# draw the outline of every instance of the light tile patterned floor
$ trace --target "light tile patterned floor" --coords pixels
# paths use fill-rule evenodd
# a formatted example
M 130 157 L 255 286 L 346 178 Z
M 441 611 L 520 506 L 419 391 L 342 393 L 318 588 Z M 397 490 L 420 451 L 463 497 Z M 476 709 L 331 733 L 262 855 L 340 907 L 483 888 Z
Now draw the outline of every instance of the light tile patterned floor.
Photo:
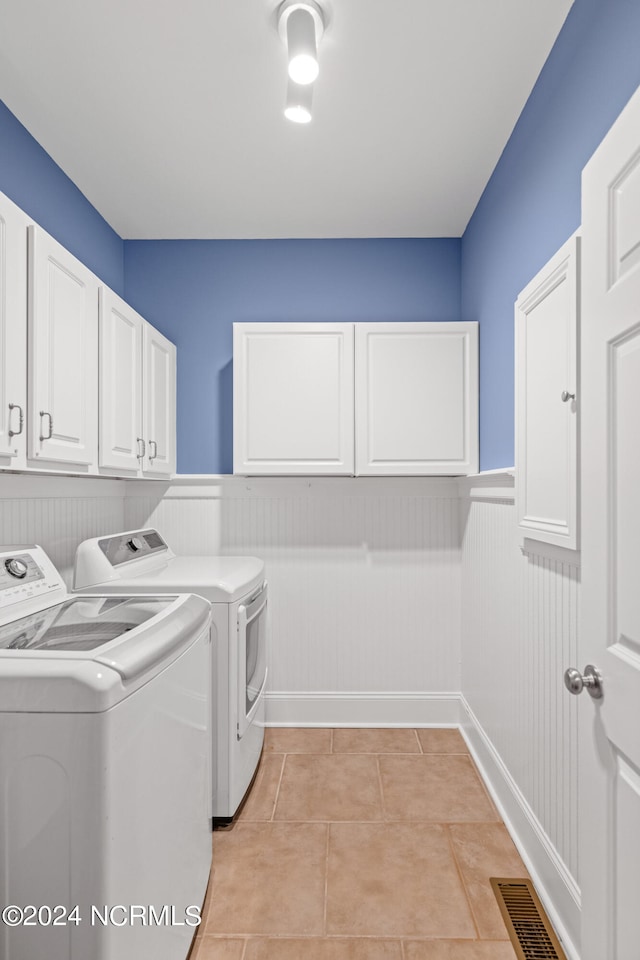
M 201 926 L 189 960 L 514 960 L 514 954 L 489 883 L 489 876 L 527 876 L 526 870 L 478 775 L 458 730 L 354 729 L 268 729 L 256 781 L 235 824 L 213 834 L 213 868 Z

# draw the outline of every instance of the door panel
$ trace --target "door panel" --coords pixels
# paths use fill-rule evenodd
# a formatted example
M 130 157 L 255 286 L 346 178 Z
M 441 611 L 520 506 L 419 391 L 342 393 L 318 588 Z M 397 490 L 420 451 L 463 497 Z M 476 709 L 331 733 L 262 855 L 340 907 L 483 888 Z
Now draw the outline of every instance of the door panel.
M 579 237 L 574 236 L 559 250 L 520 294 L 515 304 L 516 361 L 516 504 L 519 529 L 524 536 L 573 549 L 578 545 L 577 516 L 577 426 L 579 395 L 576 364 L 579 290 Z
M 296 323 L 234 324 L 234 472 L 243 474 L 353 474 L 353 324 Z
M 39 227 L 29 226 L 29 457 L 40 460 L 86 466 L 96 464 L 98 428 L 97 418 L 98 382 L 97 346 L 98 330 L 98 280 L 89 270 Z
M 383 323 L 355 324 L 355 374 L 356 474 L 361 475 L 447 475 L 466 474 L 477 471 L 477 323 Z
M 640 504 L 637 481 L 640 459 L 638 412 L 640 408 L 640 128 L 640 89 L 629 103 L 585 169 L 583 177 L 582 397 L 583 537 L 582 553 L 583 615 L 580 643 L 583 661 L 597 665 L 603 677 L 603 700 L 582 697 L 580 759 L 581 869 L 583 927 L 582 960 L 637 960 L 640 932 L 637 898 L 640 882 L 640 616 L 637 546 L 640 533 Z
M 143 463 L 144 472 L 152 475 L 169 476 L 175 473 L 176 465 L 176 348 L 172 343 L 149 324 L 145 322 L 143 335 L 144 351 L 143 404 L 145 452 Z
M 100 357 L 99 462 L 101 467 L 137 472 L 140 467 L 140 459 L 142 432 L 142 348 L 144 319 L 110 290 L 103 286 L 100 290 L 100 328 L 99 353 Z
M 27 351 L 27 229 L 29 221 L 26 215 L 4 195 L 0 193 L 0 465 L 16 468 L 25 465 L 26 453 Z

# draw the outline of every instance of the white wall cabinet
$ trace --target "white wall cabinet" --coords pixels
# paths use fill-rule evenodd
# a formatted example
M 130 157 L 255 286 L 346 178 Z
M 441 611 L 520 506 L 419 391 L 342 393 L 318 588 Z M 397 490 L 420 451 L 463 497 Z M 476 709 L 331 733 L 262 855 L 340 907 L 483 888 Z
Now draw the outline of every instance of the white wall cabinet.
M 101 469 L 131 476 L 146 475 L 170 476 L 175 471 L 176 395 L 176 351 L 174 346 L 109 288 L 101 286 L 99 297 L 100 310 L 99 329 L 100 382 L 99 425 L 99 464 Z
M 515 307 L 516 347 L 516 505 L 519 530 L 524 537 L 574 549 L 578 548 L 578 419 L 579 389 L 577 361 L 579 326 L 579 265 L 580 237 L 574 234 L 519 295 Z
M 0 466 L 15 469 L 24 468 L 26 460 L 27 360 L 27 229 L 30 221 L 24 213 L 4 195 L 0 193 Z
M 131 477 L 170 477 L 176 470 L 176 347 L 105 286 L 94 274 L 0 192 L 0 469 L 29 470 Z
M 168 476 L 174 473 L 176 468 L 176 346 L 146 322 L 143 333 L 143 435 L 147 446 L 142 468 L 147 475 Z
M 466 475 L 478 471 L 478 347 L 476 323 L 400 322 L 355 323 L 355 414 L 356 468 L 357 475 Z
M 250 475 L 268 474 L 401 475 L 466 474 L 477 471 L 477 324 L 449 323 L 312 323 L 234 324 L 234 473 Z
M 353 324 L 343 323 L 235 323 L 234 328 L 234 473 L 246 474 L 318 474 L 351 475 L 354 470 L 353 408 Z
M 44 468 L 62 464 L 87 471 L 97 464 L 98 436 L 98 278 L 41 228 L 31 225 L 28 229 L 29 255 L 28 350 L 29 368 L 28 456 Z

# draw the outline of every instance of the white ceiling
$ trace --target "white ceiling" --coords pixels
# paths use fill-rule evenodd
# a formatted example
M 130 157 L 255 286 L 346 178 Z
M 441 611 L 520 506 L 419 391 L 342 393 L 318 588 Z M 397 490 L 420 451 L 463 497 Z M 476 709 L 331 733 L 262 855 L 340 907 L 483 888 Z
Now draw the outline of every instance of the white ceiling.
M 307 127 L 293 124 L 283 118 L 286 83 L 286 51 L 276 28 L 277 0 L 3 0 L 0 18 L 0 97 L 123 238 L 417 237 L 461 236 L 574 0 L 321 0 L 329 24 L 319 49 L 320 74 L 314 91 L 314 119 Z

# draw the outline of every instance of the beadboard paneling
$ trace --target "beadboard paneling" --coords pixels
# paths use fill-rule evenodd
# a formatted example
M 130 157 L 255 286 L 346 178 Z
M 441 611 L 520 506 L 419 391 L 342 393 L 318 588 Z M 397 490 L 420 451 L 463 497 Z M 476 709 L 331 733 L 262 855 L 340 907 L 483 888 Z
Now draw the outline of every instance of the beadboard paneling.
M 0 543 L 3 547 L 18 544 L 37 543 L 43 547 L 70 587 L 76 547 L 84 539 L 122 530 L 124 522 L 124 485 L 114 481 L 85 480 L 81 478 L 56 478 L 42 475 L 29 477 L 0 477 Z
M 224 478 L 200 499 L 190 486 L 176 484 L 162 497 L 152 490 L 127 498 L 126 527 L 156 525 L 178 553 L 256 554 L 265 560 L 270 588 L 271 643 L 269 689 L 278 692 L 347 692 L 458 691 L 460 687 L 460 569 L 457 486 L 449 482 L 406 480 L 309 480 Z
M 579 593 L 578 558 L 561 560 L 520 550 L 513 502 L 462 500 L 461 505 L 462 549 L 462 691 L 478 721 L 570 875 L 578 882 L 577 759 L 577 700 L 565 692 L 562 678 L 565 667 L 576 663 Z

